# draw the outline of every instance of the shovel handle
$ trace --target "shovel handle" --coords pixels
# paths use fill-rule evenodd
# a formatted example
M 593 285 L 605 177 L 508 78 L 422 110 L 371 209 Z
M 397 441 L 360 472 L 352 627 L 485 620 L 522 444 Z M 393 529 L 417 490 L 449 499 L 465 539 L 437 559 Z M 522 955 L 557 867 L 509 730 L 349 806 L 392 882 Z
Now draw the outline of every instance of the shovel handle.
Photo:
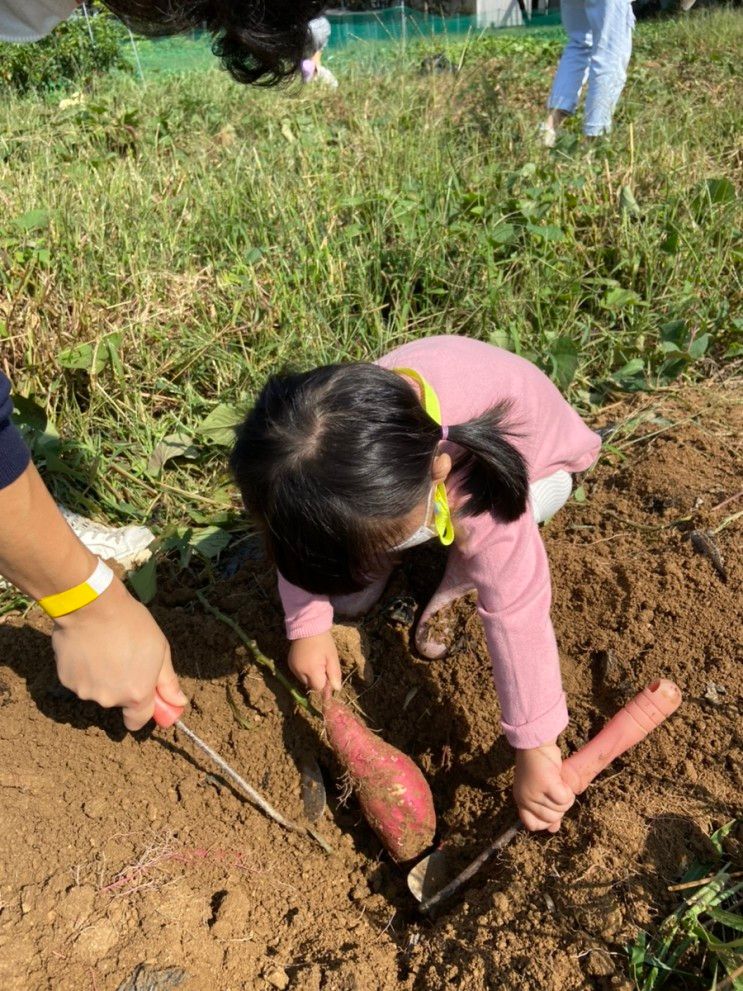
M 583 792 L 594 778 L 616 758 L 642 740 L 656 727 L 675 711 L 681 703 L 681 692 L 673 682 L 660 678 L 640 692 L 617 713 L 598 734 L 562 764 L 562 779 L 577 794 Z M 422 912 L 429 911 L 453 894 L 467 881 L 477 873 L 493 854 L 507 845 L 523 827 L 517 822 L 512 825 L 446 886 L 421 903 L 419 907 Z
M 153 717 L 156 724 L 161 727 L 166 728 L 175 724 L 180 718 L 184 710 L 184 707 L 172 705 L 162 698 L 156 690 Z
M 681 701 L 681 692 L 673 682 L 661 679 L 655 681 L 634 697 L 610 720 L 602 730 L 579 750 L 563 762 L 561 774 L 564 781 L 576 795 L 582 793 L 596 776 L 620 755 L 641 741 L 656 727 L 677 709 Z

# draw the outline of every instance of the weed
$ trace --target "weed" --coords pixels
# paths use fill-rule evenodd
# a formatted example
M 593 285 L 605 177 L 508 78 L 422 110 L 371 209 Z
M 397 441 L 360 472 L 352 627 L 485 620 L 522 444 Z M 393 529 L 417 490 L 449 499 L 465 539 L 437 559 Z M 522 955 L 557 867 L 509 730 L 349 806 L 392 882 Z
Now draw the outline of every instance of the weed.
M 717 855 L 715 862 L 695 863 L 674 888 L 685 892 L 683 902 L 675 912 L 662 922 L 655 937 L 642 932 L 629 948 L 630 972 L 638 991 L 655 991 L 661 987 L 715 989 L 723 987 L 737 991 L 743 987 L 743 917 L 740 912 L 743 888 L 740 872 L 733 871 L 724 856 L 723 841 L 737 823 L 732 821 L 712 834 L 710 843 Z

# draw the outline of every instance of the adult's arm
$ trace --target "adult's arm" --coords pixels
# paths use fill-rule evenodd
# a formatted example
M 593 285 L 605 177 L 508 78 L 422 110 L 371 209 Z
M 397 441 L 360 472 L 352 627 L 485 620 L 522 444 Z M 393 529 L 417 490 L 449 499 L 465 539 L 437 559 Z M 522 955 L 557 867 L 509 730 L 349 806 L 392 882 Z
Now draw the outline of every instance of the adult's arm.
M 89 605 L 55 620 L 52 641 L 60 680 L 81 698 L 93 700 L 106 707 L 122 706 L 126 728 L 139 730 L 152 716 L 156 691 L 176 707 L 187 703 L 172 667 L 169 644 L 147 609 L 135 600 L 117 578 L 106 591 Z M 10 423 L 11 407 L 9 382 L 4 376 L 0 380 L 0 493 L 0 574 L 34 599 L 61 592 L 85 582 L 93 572 L 98 562 L 69 528 L 31 461 L 20 436 Z

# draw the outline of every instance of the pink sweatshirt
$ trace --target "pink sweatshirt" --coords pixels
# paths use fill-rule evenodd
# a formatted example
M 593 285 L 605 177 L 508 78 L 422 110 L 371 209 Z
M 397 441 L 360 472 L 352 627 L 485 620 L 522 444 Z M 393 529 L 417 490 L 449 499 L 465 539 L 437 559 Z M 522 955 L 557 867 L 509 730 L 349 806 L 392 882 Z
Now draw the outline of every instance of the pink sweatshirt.
M 515 523 L 497 523 L 489 514 L 455 520 L 456 537 L 449 553 L 460 559 L 450 562 L 470 580 L 478 593 L 478 611 L 483 621 L 502 712 L 502 727 L 512 747 L 530 749 L 556 737 L 568 723 L 555 637 L 550 618 L 551 591 L 549 567 L 545 549 L 532 513 L 529 508 Z M 386 368 L 413 368 L 429 382 L 439 396 L 443 424 L 453 425 L 474 418 L 500 400 L 510 400 L 512 409 L 507 421 L 519 435 L 508 437 L 527 462 L 530 482 L 549 476 L 557 470 L 580 472 L 595 462 L 601 443 L 537 366 L 511 353 L 464 336 L 436 336 L 407 344 L 381 358 L 376 364 Z M 279 577 L 279 589 L 285 613 L 287 635 L 291 640 L 327 632 L 333 622 L 333 608 L 327 597 L 310 594 Z M 446 482 L 452 513 L 461 501 L 454 482 Z M 456 447 L 450 444 L 450 454 L 456 454 Z

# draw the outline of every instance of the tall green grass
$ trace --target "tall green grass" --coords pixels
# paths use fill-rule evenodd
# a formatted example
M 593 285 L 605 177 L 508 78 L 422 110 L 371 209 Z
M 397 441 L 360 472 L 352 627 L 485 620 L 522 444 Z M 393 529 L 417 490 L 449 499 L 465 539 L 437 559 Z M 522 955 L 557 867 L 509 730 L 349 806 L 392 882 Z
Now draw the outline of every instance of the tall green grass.
M 36 453 L 61 498 L 79 509 L 119 521 L 148 520 L 160 531 L 170 524 L 229 524 L 233 501 L 223 470 L 230 422 L 271 371 L 283 366 L 369 358 L 413 336 L 452 332 L 490 340 L 539 362 L 582 410 L 621 390 L 653 387 L 710 367 L 740 347 L 740 222 L 736 204 L 742 114 L 734 76 L 743 34 L 741 14 L 721 13 L 642 27 L 612 140 L 587 145 L 572 122 L 554 153 L 541 148 L 535 136 L 560 43 L 519 34 L 440 44 L 459 73 L 422 74 L 423 46 L 391 49 L 371 67 L 347 51 L 336 57 L 339 91 L 293 87 L 270 91 L 240 89 L 218 70 L 148 81 L 112 76 L 78 97 L 5 98 L 0 107 L 0 346 L 36 445 Z

